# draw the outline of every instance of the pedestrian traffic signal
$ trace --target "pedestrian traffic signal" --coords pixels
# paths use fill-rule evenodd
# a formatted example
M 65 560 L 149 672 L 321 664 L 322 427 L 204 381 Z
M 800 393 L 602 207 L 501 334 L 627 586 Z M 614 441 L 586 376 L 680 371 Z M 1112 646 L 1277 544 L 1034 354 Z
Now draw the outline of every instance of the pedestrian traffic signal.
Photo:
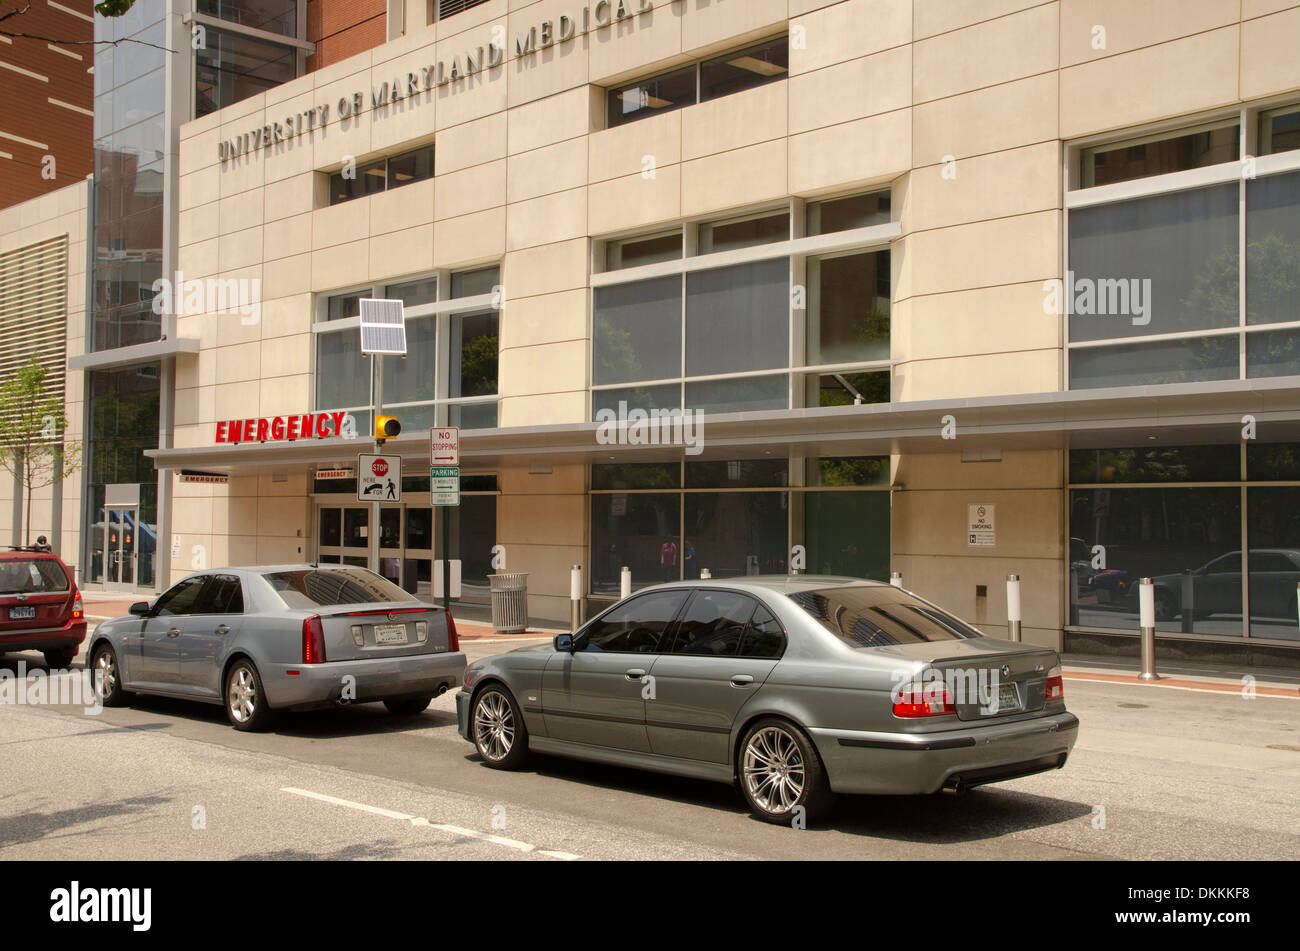
M 388 416 L 376 416 L 374 427 L 374 438 L 381 442 L 389 438 L 393 438 L 400 434 L 402 428 L 400 422 L 396 417 Z

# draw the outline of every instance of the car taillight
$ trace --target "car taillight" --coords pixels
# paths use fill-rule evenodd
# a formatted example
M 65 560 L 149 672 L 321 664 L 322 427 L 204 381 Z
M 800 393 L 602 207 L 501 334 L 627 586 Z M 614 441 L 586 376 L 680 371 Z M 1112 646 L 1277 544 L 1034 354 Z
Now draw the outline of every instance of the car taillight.
M 453 616 L 449 609 L 445 611 L 448 639 L 448 650 L 452 652 L 459 651 L 459 645 L 458 636 Z
M 904 718 L 955 715 L 956 711 L 952 696 L 944 683 L 938 681 L 929 683 L 916 683 L 901 687 L 893 705 L 893 712 L 896 717 Z
M 302 620 L 302 664 L 313 664 L 324 663 L 326 659 L 323 629 L 320 615 L 314 615 Z
M 1061 667 L 1059 665 L 1052 668 L 1048 671 L 1046 682 L 1046 701 L 1063 700 L 1063 680 Z
M 82 598 L 79 592 L 74 589 L 73 594 L 73 599 L 71 615 L 71 620 L 80 620 L 84 618 L 84 610 Z

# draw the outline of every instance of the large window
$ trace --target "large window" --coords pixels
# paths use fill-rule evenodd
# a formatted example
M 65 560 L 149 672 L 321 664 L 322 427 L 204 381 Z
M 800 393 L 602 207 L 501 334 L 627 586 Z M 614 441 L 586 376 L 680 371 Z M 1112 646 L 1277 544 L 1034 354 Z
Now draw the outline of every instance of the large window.
M 1078 187 L 1069 192 L 1069 279 L 1057 303 L 1069 326 L 1069 386 L 1076 388 L 1222 380 L 1300 374 L 1300 154 L 1295 154 L 1300 108 L 1292 107 L 1258 114 L 1245 109 L 1240 118 L 1079 151 Z M 1255 130 L 1259 156 L 1242 163 L 1244 132 Z
M 453 425 L 468 429 L 491 428 L 497 426 L 498 354 L 499 313 L 494 289 L 499 283 L 499 270 L 494 266 L 469 272 L 421 277 L 404 282 L 353 290 L 321 298 L 317 304 L 315 393 L 317 410 L 347 410 L 356 414 L 359 431 L 368 431 L 372 400 L 373 358 L 361 353 L 357 326 L 362 298 L 398 299 L 404 302 L 407 343 L 406 356 L 383 356 L 383 406 L 399 417 L 407 431 L 439 425 Z M 440 287 L 452 289 L 451 297 L 440 297 Z
M 204 31 L 203 44 L 195 50 L 195 116 L 199 117 L 243 100 L 296 77 L 298 52 L 295 48 L 231 31 L 208 26 Z
M 329 204 L 337 204 L 431 178 L 434 174 L 434 147 L 430 145 L 409 152 L 346 169 L 331 175 L 329 181 Z
M 629 122 L 718 98 L 787 77 L 789 66 L 788 36 L 778 38 L 654 76 L 636 83 L 610 90 L 608 96 L 608 126 L 613 127 Z

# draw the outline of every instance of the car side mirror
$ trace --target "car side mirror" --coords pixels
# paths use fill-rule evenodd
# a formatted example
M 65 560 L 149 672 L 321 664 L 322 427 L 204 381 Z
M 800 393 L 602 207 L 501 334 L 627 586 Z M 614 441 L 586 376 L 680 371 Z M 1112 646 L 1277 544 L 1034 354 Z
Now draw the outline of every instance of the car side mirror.
M 142 617 L 148 617 L 150 612 L 150 604 L 146 601 L 142 601 L 131 604 L 128 610 L 131 615 Z
M 556 652 L 567 652 L 572 653 L 574 650 L 573 636 L 569 633 L 562 633 L 555 636 L 553 641 Z

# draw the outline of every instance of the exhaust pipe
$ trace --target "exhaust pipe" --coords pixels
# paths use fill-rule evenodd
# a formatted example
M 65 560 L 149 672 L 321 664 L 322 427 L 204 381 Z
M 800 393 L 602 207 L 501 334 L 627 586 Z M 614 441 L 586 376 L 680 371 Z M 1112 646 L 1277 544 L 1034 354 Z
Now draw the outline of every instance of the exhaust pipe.
M 439 685 L 436 692 L 436 696 L 441 696 L 447 692 L 449 688 L 448 684 L 444 682 Z

